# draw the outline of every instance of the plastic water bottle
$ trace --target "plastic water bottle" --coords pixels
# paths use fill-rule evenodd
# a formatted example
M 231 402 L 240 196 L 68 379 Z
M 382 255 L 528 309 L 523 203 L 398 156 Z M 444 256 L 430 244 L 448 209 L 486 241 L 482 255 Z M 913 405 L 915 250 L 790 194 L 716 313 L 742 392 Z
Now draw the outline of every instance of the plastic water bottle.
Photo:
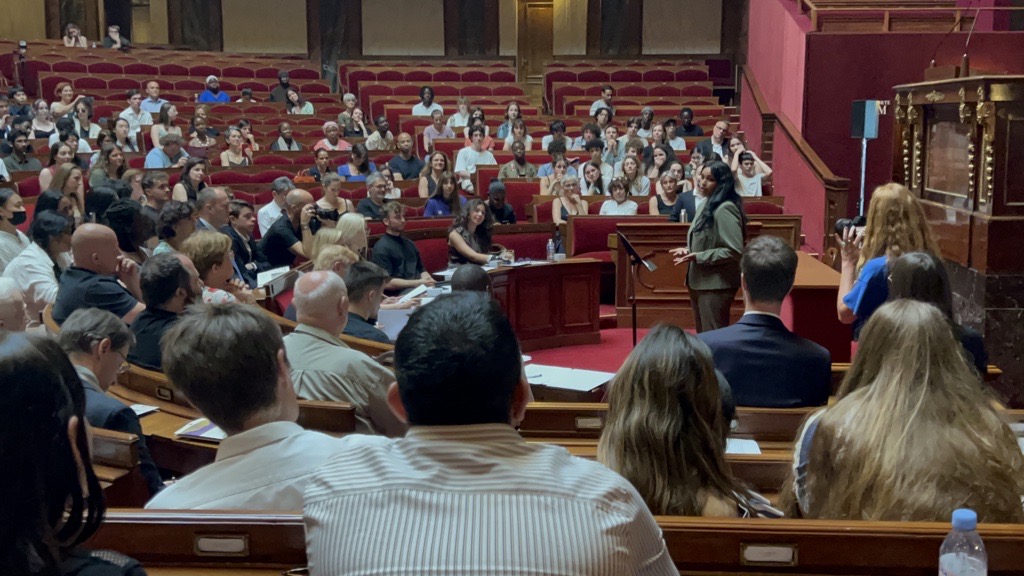
M 547 261 L 553 261 L 554 259 L 555 248 L 554 244 L 553 239 L 549 239 L 546 246 L 546 257 Z
M 940 547 L 939 566 L 939 576 L 987 576 L 987 556 L 983 542 L 976 531 L 977 519 L 976 513 L 970 509 L 957 509 L 952 514 L 952 530 L 947 536 Z

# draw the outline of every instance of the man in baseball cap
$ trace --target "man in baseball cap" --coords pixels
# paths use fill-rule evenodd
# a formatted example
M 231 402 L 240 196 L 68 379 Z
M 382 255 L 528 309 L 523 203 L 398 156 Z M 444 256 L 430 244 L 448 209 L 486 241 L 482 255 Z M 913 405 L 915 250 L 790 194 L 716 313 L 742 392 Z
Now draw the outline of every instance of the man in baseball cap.
M 219 79 L 214 75 L 209 75 L 206 79 L 206 83 L 207 89 L 198 96 L 197 101 L 201 103 L 225 103 L 230 101 L 228 94 L 220 90 Z

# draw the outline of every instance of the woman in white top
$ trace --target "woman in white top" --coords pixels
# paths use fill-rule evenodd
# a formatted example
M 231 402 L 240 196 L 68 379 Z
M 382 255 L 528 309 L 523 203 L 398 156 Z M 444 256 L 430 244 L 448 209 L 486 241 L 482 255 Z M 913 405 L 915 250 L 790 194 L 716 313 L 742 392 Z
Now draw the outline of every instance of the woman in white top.
M 512 143 L 517 140 L 523 143 L 526 151 L 532 150 L 533 137 L 528 134 L 525 122 L 521 119 L 516 119 L 512 124 L 511 130 L 505 138 L 502 151 L 511 151 Z
M 460 97 L 457 101 L 457 111 L 449 118 L 447 125 L 454 130 L 458 128 L 464 128 L 469 124 L 470 114 L 469 110 L 470 106 L 468 98 L 464 97 Z
M 14 258 L 4 271 L 3 276 L 14 280 L 22 293 L 29 321 L 29 328 L 39 324 L 41 314 L 46 305 L 54 303 L 58 292 L 58 275 L 73 264 L 70 254 L 73 220 L 60 212 L 48 210 L 35 215 L 29 230 L 32 242 Z
M 0 188 L 0 272 L 4 271 L 10 262 L 16 258 L 30 243 L 29 238 L 15 227 L 22 224 L 26 221 L 27 215 L 22 198 L 13 190 L 6 188 Z
M 87 101 L 81 100 L 76 103 L 74 108 L 75 124 L 75 129 L 79 136 L 84 139 L 97 139 L 101 130 L 99 125 L 91 122 L 93 115 L 93 106 Z M 98 149 L 102 149 L 102 145 L 98 145 Z
M 289 88 L 287 91 L 286 113 L 298 115 L 311 115 L 315 113 L 313 105 L 302 97 L 297 90 L 293 88 Z
M 770 178 L 773 170 L 754 153 L 743 149 L 738 153 L 733 155 L 731 167 L 736 177 L 737 191 L 741 196 L 762 196 L 762 182 Z
M 612 199 L 603 202 L 600 211 L 600 215 L 636 215 L 638 211 L 638 206 L 635 201 L 628 199 L 625 185 L 625 181 L 621 178 L 614 178 L 609 185 Z
M 645 196 L 650 195 L 651 190 L 651 186 L 649 178 L 641 173 L 639 158 L 635 156 L 626 156 L 622 163 L 622 176 L 625 182 L 626 188 L 630 195 Z

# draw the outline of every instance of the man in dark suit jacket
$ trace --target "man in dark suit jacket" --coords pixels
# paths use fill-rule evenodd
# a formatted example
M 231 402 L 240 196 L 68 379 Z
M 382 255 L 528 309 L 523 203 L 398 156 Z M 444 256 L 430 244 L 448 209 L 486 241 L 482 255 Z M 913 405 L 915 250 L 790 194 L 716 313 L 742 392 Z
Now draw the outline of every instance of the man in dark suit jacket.
M 699 152 L 707 162 L 713 158 L 712 154 L 715 153 L 719 154 L 723 160 L 729 162 L 726 160 L 729 150 L 729 131 L 730 123 L 726 120 L 719 120 L 715 125 L 711 137 L 701 141 L 694 147 L 694 151 Z
M 122 366 L 127 366 L 125 358 L 133 343 L 133 336 L 126 324 L 112 313 L 96 308 L 82 308 L 73 312 L 63 323 L 59 337 L 60 343 L 77 371 L 85 392 L 86 406 L 85 414 L 90 426 L 133 434 L 139 438 L 138 450 L 141 472 L 147 483 L 151 496 L 163 489 L 164 485 L 159 472 L 148 450 L 138 417 L 130 407 L 106 394 L 106 390 L 115 382 Z
M 782 408 L 826 405 L 831 389 L 831 360 L 828 350 L 787 330 L 779 316 L 784 298 L 793 287 L 798 258 L 793 249 L 778 237 L 760 236 L 747 245 L 741 260 L 741 281 L 746 309 L 744 316 L 734 325 L 697 335 L 712 351 L 716 367 L 721 370 L 729 381 L 737 405 Z
M 232 239 L 232 247 L 234 255 L 234 267 L 251 289 L 257 288 L 257 274 L 271 268 L 257 242 L 253 237 L 257 219 L 253 205 L 243 200 L 231 200 L 229 206 L 229 224 L 220 229 Z

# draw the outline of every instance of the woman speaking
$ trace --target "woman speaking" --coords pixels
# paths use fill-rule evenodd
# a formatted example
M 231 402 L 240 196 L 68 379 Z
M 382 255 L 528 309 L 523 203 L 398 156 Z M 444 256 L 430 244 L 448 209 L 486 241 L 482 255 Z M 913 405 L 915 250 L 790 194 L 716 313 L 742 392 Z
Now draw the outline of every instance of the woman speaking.
M 705 164 L 701 169 L 700 193 L 706 200 L 698 210 L 688 233 L 687 247 L 670 250 L 676 258 L 674 264 L 688 263 L 687 282 L 697 333 L 728 326 L 730 307 L 741 284 L 740 264 L 745 238 L 746 217 L 743 211 L 741 198 L 735 190 L 733 173 L 728 165 L 720 161 L 713 161 Z

